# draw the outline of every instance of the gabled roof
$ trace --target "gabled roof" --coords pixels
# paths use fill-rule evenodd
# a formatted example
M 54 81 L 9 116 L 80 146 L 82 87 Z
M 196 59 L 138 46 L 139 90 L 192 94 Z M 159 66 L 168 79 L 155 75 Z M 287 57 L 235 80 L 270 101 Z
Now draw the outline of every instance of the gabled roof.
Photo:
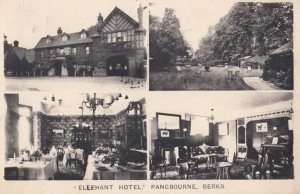
M 278 48 L 269 55 L 271 55 L 284 54 L 289 52 L 293 52 L 293 46 L 292 42 L 289 42 L 285 44 Z
M 19 60 L 23 60 L 23 59 L 25 56 L 26 48 L 19 47 L 15 47 L 13 45 L 12 49 L 12 52 L 16 54 L 15 55 L 18 57 Z
M 47 35 L 46 38 L 52 39 L 50 35 Z
M 69 37 L 69 33 L 68 35 L 65 31 L 62 35 L 63 37 L 65 35 Z
M 82 33 L 82 32 L 89 33 L 84 29 L 83 29 L 79 32 Z
M 244 60 L 252 57 L 250 56 L 245 56 L 237 59 L 240 60 Z
M 34 61 L 35 54 L 34 49 L 27 49 L 25 53 L 25 57 L 28 63 L 33 63 Z
M 117 7 L 115 7 L 99 27 L 97 26 L 93 26 L 89 28 L 92 30 L 86 30 L 82 29 L 80 32 L 70 33 L 68 34 L 64 32 L 63 35 L 50 36 L 42 37 L 35 47 L 35 49 L 44 48 L 55 47 L 71 45 L 77 44 L 88 43 L 92 42 L 92 38 L 90 37 L 96 37 L 100 35 L 99 32 L 112 18 L 116 13 L 120 14 L 122 16 L 135 26 L 137 27 L 140 24 L 120 9 Z M 84 31 L 91 36 L 84 39 L 80 39 L 80 34 Z M 64 35 L 67 34 L 70 38 L 66 41 L 62 41 L 62 36 Z M 51 38 L 52 39 L 51 43 L 46 43 L 47 38 Z
M 35 49 L 43 48 L 54 47 L 64 46 L 77 44 L 88 43 L 92 42 L 92 39 L 88 37 L 84 39 L 81 39 L 80 36 L 81 32 L 78 32 L 74 33 L 69 33 L 71 34 L 64 33 L 63 36 L 64 34 L 68 35 L 69 39 L 66 41 L 62 41 L 62 35 L 50 36 L 49 36 L 52 40 L 51 43 L 47 43 L 46 40 L 48 37 L 48 36 L 46 37 L 41 38 L 37 45 L 36 44 Z
M 124 17 L 125 18 L 129 20 L 134 26 L 138 26 L 140 24 L 132 18 L 120 9 L 117 7 L 115 7 L 111 13 L 110 13 L 99 27 L 99 31 L 101 31 L 102 27 L 110 21 L 114 14 L 118 13 Z
M 90 31 L 91 35 L 90 36 L 91 38 L 100 36 L 100 34 L 97 30 L 94 30 Z
M 266 59 L 267 61 L 267 56 L 260 56 L 256 55 L 252 57 L 245 60 L 248 62 L 261 64 L 265 64 Z

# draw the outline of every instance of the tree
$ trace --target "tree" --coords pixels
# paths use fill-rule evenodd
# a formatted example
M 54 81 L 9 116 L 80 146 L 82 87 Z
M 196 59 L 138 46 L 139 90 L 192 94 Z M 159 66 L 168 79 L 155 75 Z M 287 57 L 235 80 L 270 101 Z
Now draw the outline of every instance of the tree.
M 175 65 L 176 59 L 178 55 L 182 57 L 188 55 L 188 50 L 190 50 L 190 47 L 187 42 L 184 38 L 180 30 L 180 24 L 179 20 L 176 16 L 173 9 L 167 8 L 165 10 L 164 16 L 161 20 L 157 16 L 150 15 L 150 58 L 152 59 L 150 63 L 150 71 L 155 70 L 162 70 L 170 67 L 171 66 Z
M 265 3 L 245 2 L 241 2 L 235 4 L 231 9 L 228 14 L 221 18 L 217 24 L 209 29 L 208 34 L 200 41 L 199 48 L 197 55 L 201 61 L 220 60 L 224 62 L 232 62 L 235 56 L 258 55 L 266 55 L 275 49 L 292 40 L 293 24 L 293 4 L 289 2 L 281 3 Z

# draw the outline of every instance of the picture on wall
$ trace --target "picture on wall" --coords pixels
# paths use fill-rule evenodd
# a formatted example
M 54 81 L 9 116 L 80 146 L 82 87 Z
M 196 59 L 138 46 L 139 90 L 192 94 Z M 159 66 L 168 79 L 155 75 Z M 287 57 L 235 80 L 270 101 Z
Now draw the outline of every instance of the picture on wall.
M 256 126 L 256 132 L 267 132 L 268 131 L 268 127 L 267 123 L 257 123 Z

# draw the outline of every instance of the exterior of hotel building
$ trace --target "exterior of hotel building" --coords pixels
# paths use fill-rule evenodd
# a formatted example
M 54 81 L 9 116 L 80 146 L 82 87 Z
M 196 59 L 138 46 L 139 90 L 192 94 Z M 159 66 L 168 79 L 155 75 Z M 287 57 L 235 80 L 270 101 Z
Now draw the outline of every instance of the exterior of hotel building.
M 100 12 L 97 24 L 78 32 L 72 33 L 63 32 L 61 27 L 58 28 L 57 35 L 52 36 L 48 35 L 40 39 L 34 49 L 34 63 L 33 68 L 24 72 L 16 74 L 12 71 L 11 75 L 49 76 L 119 76 L 144 77 L 146 72 L 145 69 L 146 53 L 144 43 L 146 31 L 143 26 L 143 8 L 140 6 L 137 11 L 138 13 L 138 22 L 133 19 L 116 6 L 104 21 Z M 6 68 L 10 65 L 6 63 Z

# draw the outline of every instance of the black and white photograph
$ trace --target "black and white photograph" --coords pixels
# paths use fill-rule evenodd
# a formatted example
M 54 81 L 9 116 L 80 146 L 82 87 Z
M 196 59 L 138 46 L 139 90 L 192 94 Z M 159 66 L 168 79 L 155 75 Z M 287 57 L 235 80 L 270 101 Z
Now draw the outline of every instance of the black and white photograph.
M 148 5 L 139 1 L 109 1 L 97 0 L 88 2 L 67 0 L 61 1 L 40 1 L 36 0 L 30 1 L 17 0 L 3 2 L 2 5 L 6 7 L 4 29 L 4 65 L 5 87 L 7 91 L 34 91 L 69 90 L 74 92 L 76 84 L 76 90 L 92 90 L 98 88 L 105 91 L 110 90 L 145 90 L 147 70 L 147 55 L 148 35 L 146 30 L 148 26 Z
M 38 93 L 34 95 L 29 93 L 13 94 L 5 93 L 5 100 L 5 130 L 4 145 L 5 149 L 4 176 L 5 180 L 123 180 L 143 180 L 147 178 L 147 154 L 146 113 L 146 101 L 143 95 L 135 93 L 62 93 Z
M 217 1 L 201 2 L 189 0 L 184 3 L 178 3 L 170 1 L 153 1 L 150 11 L 149 32 L 149 72 L 149 84 L 150 90 L 276 90 L 293 90 L 293 2 L 253 2 Z
M 134 194 L 159 193 L 178 194 L 209 194 L 214 193 L 251 194 L 256 193 L 285 194 L 300 193 L 299 175 L 300 143 L 293 139 L 299 137 L 298 125 L 299 119 L 299 73 L 300 33 L 300 0 L 267 0 L 255 1 L 233 0 L 90 0 L 0 0 L 0 30 L 3 44 L 0 50 L 0 122 L 2 129 L 0 152 L 1 178 L 0 193 L 25 194 L 39 193 L 44 194 L 76 193 Z
M 230 96 L 223 96 L 223 101 L 221 101 L 212 94 L 197 94 L 190 96 L 182 94 L 178 94 L 176 98 L 171 99 L 166 96 L 152 97 L 150 103 L 151 111 L 148 115 L 150 119 L 151 147 L 150 150 L 150 171 L 152 180 L 159 180 L 198 179 L 202 180 L 213 179 L 246 180 L 271 180 L 294 179 L 294 155 L 293 150 L 294 140 L 293 119 L 294 115 L 293 98 L 293 93 L 289 92 L 264 92 L 247 94 L 243 93 L 236 93 Z M 164 106 L 154 104 L 158 100 L 163 102 Z

